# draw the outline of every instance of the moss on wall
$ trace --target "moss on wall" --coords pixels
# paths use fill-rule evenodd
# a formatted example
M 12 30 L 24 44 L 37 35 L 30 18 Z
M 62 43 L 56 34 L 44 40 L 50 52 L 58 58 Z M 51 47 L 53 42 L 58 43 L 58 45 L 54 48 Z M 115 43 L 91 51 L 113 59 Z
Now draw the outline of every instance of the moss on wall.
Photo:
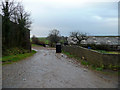
M 120 55 L 120 54 L 105 54 L 99 53 L 99 52 L 84 48 L 79 46 L 73 46 L 75 45 L 71 46 L 63 46 L 62 49 L 63 51 L 68 52 L 71 54 L 72 54 L 82 59 L 83 58 L 92 64 L 96 66 L 100 66 L 104 65 L 105 67 L 109 67 L 110 65 L 115 66 L 119 66 L 120 64 L 120 62 L 118 62 Z

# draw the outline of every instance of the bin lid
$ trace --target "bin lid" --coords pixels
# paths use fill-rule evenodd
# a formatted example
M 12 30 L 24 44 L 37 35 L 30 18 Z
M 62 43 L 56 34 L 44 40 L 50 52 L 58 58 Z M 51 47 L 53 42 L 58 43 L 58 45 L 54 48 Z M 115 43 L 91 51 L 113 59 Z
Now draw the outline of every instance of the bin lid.
M 59 43 L 55 44 L 58 45 L 62 45 Z

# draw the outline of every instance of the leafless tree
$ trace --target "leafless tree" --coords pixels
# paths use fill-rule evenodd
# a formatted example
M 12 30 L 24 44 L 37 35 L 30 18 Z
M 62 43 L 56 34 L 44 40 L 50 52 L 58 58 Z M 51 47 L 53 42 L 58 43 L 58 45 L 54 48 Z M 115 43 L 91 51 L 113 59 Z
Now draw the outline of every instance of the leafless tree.
M 1 13 L 4 17 L 6 13 L 6 10 L 8 10 L 7 12 L 10 19 L 11 19 L 11 17 L 16 9 L 19 5 L 20 3 L 19 2 L 15 2 L 15 0 L 10 0 L 12 1 L 9 0 L 5 1 L 7 0 L 3 0 L 3 2 L 2 0 L 0 5 L 1 9 Z M 7 8 L 8 9 L 6 9 L 6 8 Z
M 59 42 L 60 40 L 60 32 L 56 29 L 52 29 L 54 30 L 50 31 L 48 38 L 52 44 L 55 44 Z
M 3 16 L 7 16 L 10 20 L 18 24 L 22 25 L 26 28 L 29 28 L 30 27 L 32 23 L 30 19 L 30 14 L 24 10 L 24 9 L 23 5 L 19 2 L 15 2 L 15 0 L 10 0 L 12 1 L 9 0 L 7 1 L 2 1 L 1 4 L 1 11 L 2 9 L 1 13 Z
M 77 39 L 78 42 L 76 43 L 79 44 L 80 44 L 82 40 L 87 40 L 88 38 L 87 33 L 82 33 L 78 31 L 76 32 L 70 32 L 70 37 L 74 38 L 73 39 L 73 41 Z M 74 39 L 75 37 L 76 39 Z
M 17 15 L 13 15 L 16 17 L 17 17 L 17 23 L 25 26 L 22 27 L 29 28 L 30 27 L 32 23 L 30 19 L 30 14 L 29 13 L 25 11 L 23 6 L 19 4 L 18 8 L 17 9 Z

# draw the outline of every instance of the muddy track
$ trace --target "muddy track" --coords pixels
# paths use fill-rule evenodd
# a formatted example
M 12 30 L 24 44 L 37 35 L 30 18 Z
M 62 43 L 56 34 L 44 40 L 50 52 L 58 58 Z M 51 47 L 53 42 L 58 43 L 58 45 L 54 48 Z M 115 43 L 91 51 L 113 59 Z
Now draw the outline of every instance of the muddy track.
M 91 71 L 85 68 L 80 65 L 75 64 L 72 59 L 66 58 L 68 57 L 62 54 L 57 54 L 55 53 L 55 49 L 42 48 L 36 47 L 37 53 L 31 57 L 13 64 L 3 66 L 3 88 L 113 88 L 117 87 L 117 77 L 104 76 L 98 75 Z

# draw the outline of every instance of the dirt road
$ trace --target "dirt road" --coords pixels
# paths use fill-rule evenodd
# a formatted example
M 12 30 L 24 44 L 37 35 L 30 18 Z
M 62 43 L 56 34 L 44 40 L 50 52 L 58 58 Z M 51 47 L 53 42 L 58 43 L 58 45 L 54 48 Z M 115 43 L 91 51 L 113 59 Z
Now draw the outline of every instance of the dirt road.
M 8 65 L 3 66 L 3 88 L 112 88 L 117 87 L 117 77 L 101 75 L 91 71 L 85 68 L 81 65 L 75 64 L 72 59 L 67 58 L 65 55 L 60 54 L 56 54 L 54 50 L 42 48 L 34 48 L 38 50 L 36 54 L 33 56 L 24 60 Z

